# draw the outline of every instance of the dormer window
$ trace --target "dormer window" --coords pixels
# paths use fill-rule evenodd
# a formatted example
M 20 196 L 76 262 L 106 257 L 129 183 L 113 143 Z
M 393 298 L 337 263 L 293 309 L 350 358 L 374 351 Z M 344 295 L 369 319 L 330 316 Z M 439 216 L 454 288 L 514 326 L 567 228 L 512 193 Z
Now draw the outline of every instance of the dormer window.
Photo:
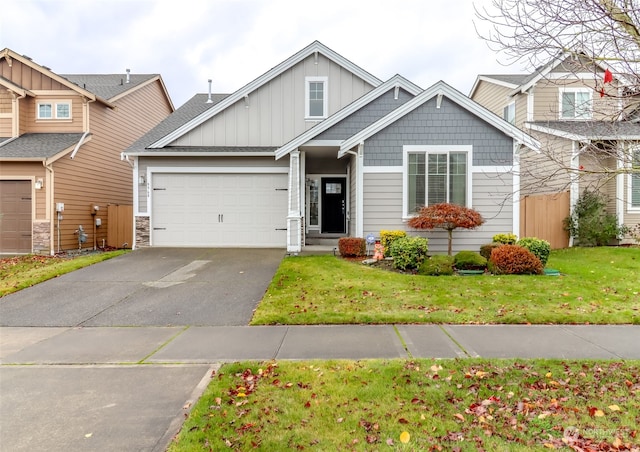
M 71 102 L 39 102 L 37 105 L 37 119 L 71 119 Z
M 565 88 L 560 90 L 560 100 L 561 106 L 560 119 L 591 119 L 592 115 L 592 90 L 583 88 Z
M 328 77 L 306 77 L 305 110 L 305 118 L 311 120 L 327 118 L 328 104 Z

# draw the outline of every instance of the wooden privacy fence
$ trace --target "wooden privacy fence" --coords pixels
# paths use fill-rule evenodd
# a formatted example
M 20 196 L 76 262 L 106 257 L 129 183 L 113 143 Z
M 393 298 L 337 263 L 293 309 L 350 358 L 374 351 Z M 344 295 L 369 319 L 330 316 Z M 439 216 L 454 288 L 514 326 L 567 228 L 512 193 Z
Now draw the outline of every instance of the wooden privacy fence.
M 109 205 L 107 213 L 108 217 L 107 245 L 116 248 L 132 248 L 133 240 L 133 206 L 125 205 Z
M 548 241 L 553 249 L 566 248 L 569 244 L 569 240 L 567 232 L 563 229 L 563 221 L 570 213 L 570 199 L 569 192 L 558 193 L 545 195 L 535 195 L 525 196 L 520 199 L 520 237 L 536 237 Z

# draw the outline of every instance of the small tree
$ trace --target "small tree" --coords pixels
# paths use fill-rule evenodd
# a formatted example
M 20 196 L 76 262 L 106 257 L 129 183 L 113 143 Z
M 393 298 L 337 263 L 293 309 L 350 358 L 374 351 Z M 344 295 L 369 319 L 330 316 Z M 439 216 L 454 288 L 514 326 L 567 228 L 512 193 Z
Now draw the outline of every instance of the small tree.
M 417 229 L 429 229 L 439 228 L 447 230 L 448 234 L 448 255 L 452 255 L 452 236 L 453 230 L 459 228 L 470 229 L 474 229 L 482 225 L 485 221 L 480 214 L 476 210 L 455 204 L 445 203 L 440 203 L 422 207 L 419 211 L 417 216 L 412 218 L 409 222 L 410 227 Z

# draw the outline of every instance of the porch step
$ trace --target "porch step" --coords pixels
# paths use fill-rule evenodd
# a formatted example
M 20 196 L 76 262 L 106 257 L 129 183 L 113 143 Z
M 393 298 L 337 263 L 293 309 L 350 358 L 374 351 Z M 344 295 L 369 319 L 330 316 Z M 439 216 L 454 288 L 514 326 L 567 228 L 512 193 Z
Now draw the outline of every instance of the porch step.
M 305 241 L 305 245 L 318 246 L 324 246 L 328 247 L 330 246 L 338 248 L 338 242 L 339 238 L 319 237 L 306 237 Z

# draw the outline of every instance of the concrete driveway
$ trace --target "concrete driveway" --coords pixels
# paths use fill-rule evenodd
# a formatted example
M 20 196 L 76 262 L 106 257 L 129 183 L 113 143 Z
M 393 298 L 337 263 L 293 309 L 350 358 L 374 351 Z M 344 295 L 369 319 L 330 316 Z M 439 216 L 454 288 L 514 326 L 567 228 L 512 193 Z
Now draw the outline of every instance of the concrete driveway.
M 7 296 L 0 300 L 0 326 L 45 326 L 49 327 L 96 326 L 173 326 L 177 325 L 220 326 L 247 325 L 285 253 L 283 249 L 201 249 L 179 248 L 149 248 L 139 250 L 62 276 Z

